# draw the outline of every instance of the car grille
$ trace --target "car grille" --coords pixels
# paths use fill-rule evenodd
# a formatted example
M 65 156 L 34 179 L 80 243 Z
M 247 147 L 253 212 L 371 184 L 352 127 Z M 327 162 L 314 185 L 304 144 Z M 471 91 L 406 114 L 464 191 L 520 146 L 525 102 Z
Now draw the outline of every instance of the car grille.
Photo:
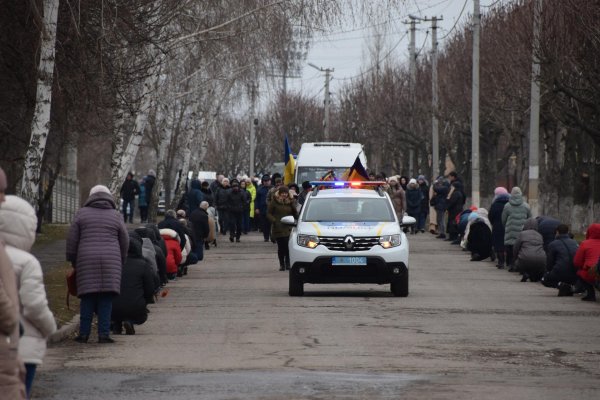
M 354 241 L 354 244 L 352 248 L 347 248 L 344 242 L 345 237 L 331 237 L 319 236 L 319 244 L 326 246 L 329 250 L 336 251 L 368 251 L 374 246 L 379 244 L 379 237 L 353 237 Z

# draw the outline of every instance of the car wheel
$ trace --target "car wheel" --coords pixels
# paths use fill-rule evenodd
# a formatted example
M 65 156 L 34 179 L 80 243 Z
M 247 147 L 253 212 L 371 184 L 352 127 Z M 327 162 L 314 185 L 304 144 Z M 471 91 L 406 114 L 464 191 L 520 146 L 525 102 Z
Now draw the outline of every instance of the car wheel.
M 407 297 L 409 293 L 409 284 L 408 269 L 405 274 L 401 277 L 391 283 L 391 291 L 395 297 Z
M 289 296 L 303 296 L 304 292 L 304 285 L 302 281 L 297 277 L 293 270 L 289 272 Z

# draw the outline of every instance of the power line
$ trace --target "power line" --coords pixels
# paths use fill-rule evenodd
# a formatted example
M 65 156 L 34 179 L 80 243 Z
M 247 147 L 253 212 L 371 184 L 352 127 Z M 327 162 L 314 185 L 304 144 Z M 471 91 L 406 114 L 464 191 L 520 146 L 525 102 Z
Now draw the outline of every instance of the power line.
M 364 75 L 368 73 L 378 66 L 377 65 L 389 57 L 407 35 L 406 31 L 404 34 L 399 40 L 383 58 L 379 59 L 375 65 L 365 71 L 361 72 L 361 73 L 351 77 L 341 78 L 337 78 L 338 81 L 343 81 L 348 80 L 355 79 Z
M 465 10 L 468 0 L 465 0 L 464 4 L 460 13 L 451 29 L 443 36 L 438 40 L 442 40 L 448 37 L 456 27 L 462 16 Z

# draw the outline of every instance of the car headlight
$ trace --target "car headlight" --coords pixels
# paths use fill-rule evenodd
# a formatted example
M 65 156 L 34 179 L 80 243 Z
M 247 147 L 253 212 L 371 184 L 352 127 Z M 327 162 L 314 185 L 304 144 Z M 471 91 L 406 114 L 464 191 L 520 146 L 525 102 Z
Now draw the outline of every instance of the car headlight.
M 379 240 L 379 244 L 385 249 L 386 249 L 399 246 L 401 243 L 401 237 L 398 233 L 398 235 L 391 235 L 381 236 Z
M 311 235 L 298 235 L 297 240 L 298 245 L 302 247 L 305 247 L 313 249 L 317 247 L 319 244 L 319 240 L 317 236 Z

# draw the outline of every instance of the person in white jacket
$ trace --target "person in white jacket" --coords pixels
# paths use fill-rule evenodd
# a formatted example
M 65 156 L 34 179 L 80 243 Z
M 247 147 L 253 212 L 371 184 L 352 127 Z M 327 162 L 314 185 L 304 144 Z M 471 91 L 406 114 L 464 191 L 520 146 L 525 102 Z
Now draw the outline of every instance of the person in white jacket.
M 20 318 L 24 331 L 19 343 L 18 352 L 26 367 L 26 390 L 29 397 L 37 366 L 41 364 L 46 351 L 46 338 L 56 330 L 56 323 L 53 315 L 48 306 L 40 262 L 29 252 L 35 240 L 35 235 L 37 224 L 37 218 L 33 208 L 24 200 L 16 196 L 8 195 L 5 202 L 0 205 L 0 240 L 4 241 L 7 253 L 13 265 L 17 281 L 20 306 Z

